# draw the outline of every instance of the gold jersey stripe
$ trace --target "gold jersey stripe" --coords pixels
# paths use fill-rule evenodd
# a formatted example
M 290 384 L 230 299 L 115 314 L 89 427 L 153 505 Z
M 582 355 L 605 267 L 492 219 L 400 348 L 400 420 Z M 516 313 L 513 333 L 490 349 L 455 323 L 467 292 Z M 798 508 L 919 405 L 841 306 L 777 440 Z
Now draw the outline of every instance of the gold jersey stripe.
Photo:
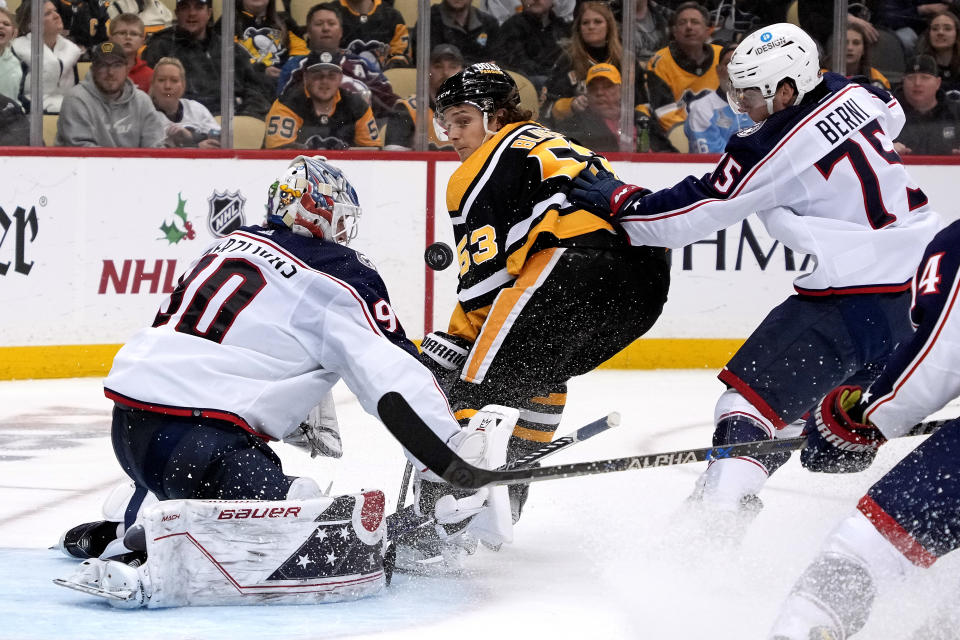
M 448 333 L 465 339 L 472 343 L 475 341 L 489 312 L 491 305 L 487 305 L 473 311 L 465 312 L 459 302 L 455 308 L 448 326 Z
M 544 443 L 552 441 L 554 433 L 554 430 L 548 431 L 539 431 L 518 426 L 515 427 L 512 435 L 517 438 L 525 440 Z
M 536 224 L 528 233 L 526 242 L 510 254 L 507 261 L 507 272 L 512 273 L 519 273 L 523 267 L 529 252 L 541 233 L 547 233 L 561 239 L 574 237 L 601 230 L 612 231 L 612 226 L 600 218 L 582 209 L 578 209 L 562 215 L 554 209 L 545 213 L 541 221 Z
M 539 286 L 541 278 L 545 271 L 553 267 L 555 254 L 562 250 L 554 248 L 538 252 L 527 261 L 514 285 L 501 291 L 491 308 L 481 331 L 470 353 L 463 376 L 466 382 L 479 382 L 481 365 L 488 364 L 496 354 L 495 345 L 499 345 L 503 338 L 510 330 L 523 305 L 527 302 L 533 289 Z
M 459 421 L 465 419 L 469 419 L 473 417 L 479 411 L 471 408 L 472 409 L 462 409 L 454 413 L 455 419 Z
M 566 404 L 567 394 L 565 393 L 552 393 L 545 397 L 541 396 L 531 398 L 531 401 L 539 404 L 557 406 L 562 406 Z

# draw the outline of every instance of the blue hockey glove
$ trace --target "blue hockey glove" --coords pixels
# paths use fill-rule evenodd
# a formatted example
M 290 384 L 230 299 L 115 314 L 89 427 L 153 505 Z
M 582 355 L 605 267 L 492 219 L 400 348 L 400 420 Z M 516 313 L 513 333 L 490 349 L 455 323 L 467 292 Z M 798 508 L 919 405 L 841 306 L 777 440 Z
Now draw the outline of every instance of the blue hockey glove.
M 830 473 L 848 473 L 863 471 L 872 464 L 878 448 L 887 440 L 875 425 L 863 422 L 862 390 L 855 386 L 841 386 L 828 393 L 809 418 L 805 432 L 807 436 L 807 445 L 801 452 L 801 461 L 804 467 L 811 471 Z
M 642 196 L 651 191 L 638 186 L 626 184 L 615 177 L 613 173 L 602 169 L 594 171 L 589 163 L 573 181 L 574 188 L 569 193 L 570 200 L 577 205 L 602 218 L 617 219 L 624 204 L 635 192 L 642 192 Z

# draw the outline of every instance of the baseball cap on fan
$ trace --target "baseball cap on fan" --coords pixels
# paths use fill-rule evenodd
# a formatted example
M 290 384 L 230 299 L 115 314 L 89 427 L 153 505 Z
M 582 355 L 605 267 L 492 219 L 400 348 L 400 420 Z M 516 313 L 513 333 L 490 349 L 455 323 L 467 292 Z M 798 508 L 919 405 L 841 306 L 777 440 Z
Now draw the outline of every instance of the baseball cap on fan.
M 122 47 L 110 41 L 105 41 L 93 47 L 90 51 L 90 58 L 93 65 L 98 65 L 120 62 L 126 64 L 126 57 L 123 51 Z
M 916 73 L 922 73 L 933 76 L 939 76 L 939 71 L 936 59 L 929 55 L 918 55 L 908 60 L 904 71 L 904 75 Z
M 324 70 L 334 70 L 342 73 L 342 69 L 339 64 L 339 58 L 330 52 L 324 51 L 322 52 L 311 52 L 303 62 L 302 69 L 306 72 L 314 72 Z
M 450 60 L 462 66 L 465 64 L 463 56 L 460 50 L 454 45 L 444 43 L 436 45 L 431 52 L 429 61 L 431 65 L 442 60 Z
M 591 66 L 586 75 L 585 84 L 589 85 L 594 80 L 598 78 L 604 78 L 617 85 L 621 84 L 621 76 L 617 68 L 609 64 L 604 63 Z

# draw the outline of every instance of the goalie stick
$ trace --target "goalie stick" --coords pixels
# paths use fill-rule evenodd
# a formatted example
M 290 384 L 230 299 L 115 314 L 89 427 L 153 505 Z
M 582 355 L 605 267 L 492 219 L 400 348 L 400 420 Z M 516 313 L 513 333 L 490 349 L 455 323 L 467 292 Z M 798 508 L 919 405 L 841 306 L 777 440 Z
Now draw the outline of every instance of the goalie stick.
M 396 438 L 417 458 L 438 475 L 454 486 L 466 489 L 476 489 L 489 485 L 508 485 L 579 476 L 684 464 L 744 456 L 754 456 L 801 449 L 806 446 L 806 437 L 777 440 L 769 440 L 711 447 L 680 450 L 671 452 L 534 468 L 517 468 L 510 470 L 486 470 L 471 465 L 460 458 L 420 419 L 399 392 L 387 392 L 378 403 L 378 411 L 382 421 Z M 923 435 L 931 433 L 952 419 L 930 421 L 917 424 L 905 435 Z
M 618 413 L 613 413 L 608 416 L 589 423 L 577 429 L 573 432 L 543 445 L 525 456 L 512 461 L 498 468 L 498 472 L 527 467 L 567 448 L 578 442 L 586 440 L 619 424 L 620 419 Z M 425 525 L 434 523 L 432 516 L 418 515 L 415 511 L 414 505 L 404 507 L 400 502 L 397 511 L 393 514 L 387 517 L 388 538 L 392 539 Z M 409 474 L 405 471 L 402 492 L 404 500 L 406 493 L 406 486 L 409 481 Z M 408 462 L 408 469 L 412 470 L 412 465 Z

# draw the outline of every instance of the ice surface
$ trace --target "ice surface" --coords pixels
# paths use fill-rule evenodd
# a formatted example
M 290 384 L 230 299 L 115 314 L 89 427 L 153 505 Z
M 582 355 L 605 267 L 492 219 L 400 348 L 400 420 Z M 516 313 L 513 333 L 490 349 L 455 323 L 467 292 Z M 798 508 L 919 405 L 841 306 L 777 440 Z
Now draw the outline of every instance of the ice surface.
M 514 543 L 495 553 L 482 549 L 468 560 L 461 576 L 429 577 L 399 576 L 383 595 L 357 602 L 296 607 L 238 607 L 121 611 L 93 598 L 52 585 L 51 579 L 68 574 L 75 562 L 47 549 L 67 527 L 99 518 L 102 499 L 123 476 L 114 459 L 108 435 L 111 404 L 103 397 L 98 379 L 0 382 L 0 639 L 62 638 L 67 639 L 124 637 L 136 639 L 235 638 L 239 640 L 345 638 L 529 639 L 660 638 L 763 639 L 783 598 L 830 528 L 851 510 L 868 486 L 920 440 L 896 440 L 883 448 L 874 467 L 859 475 L 823 476 L 807 473 L 794 458 L 771 479 L 761 496 L 766 504 L 739 551 L 717 553 L 706 541 L 678 528 L 676 516 L 703 464 L 544 482 L 534 486 Z M 708 445 L 714 403 L 722 388 L 712 371 L 599 372 L 572 381 L 561 434 L 615 409 L 623 414 L 623 425 L 554 457 L 551 462 L 577 461 Z M 366 415 L 345 389 L 336 389 L 345 453 L 341 461 L 314 460 L 297 450 L 277 445 L 288 473 L 314 476 L 324 488 L 331 480 L 336 493 L 381 487 L 393 509 L 403 466 L 399 447 L 373 418 Z M 958 558 L 950 556 L 878 598 L 871 620 L 858 637 L 872 640 L 954 638 L 960 599 Z M 941 415 L 960 415 L 960 405 L 947 408 Z

